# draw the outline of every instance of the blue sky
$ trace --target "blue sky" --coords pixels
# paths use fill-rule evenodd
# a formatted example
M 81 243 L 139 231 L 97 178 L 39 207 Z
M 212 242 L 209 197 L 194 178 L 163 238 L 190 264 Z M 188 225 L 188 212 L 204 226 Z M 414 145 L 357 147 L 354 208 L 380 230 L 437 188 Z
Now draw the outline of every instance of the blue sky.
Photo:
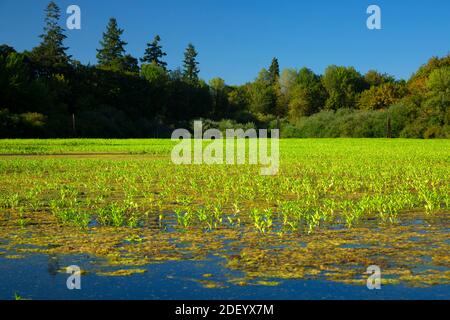
M 257 0 L 130 0 L 126 1 L 112 0 L 57 0 L 63 12 L 62 24 L 65 25 L 66 9 L 70 4 L 80 5 L 82 12 L 82 30 L 67 31 L 68 38 L 66 44 L 75 58 L 85 63 L 96 63 L 96 48 L 110 16 L 116 17 L 121 28 L 125 29 L 124 40 L 128 42 L 127 51 L 137 57 L 142 56 L 146 45 L 157 33 L 161 36 L 169 67 L 173 69 L 181 65 L 184 49 L 189 42 L 193 43 L 199 52 L 201 77 L 207 80 L 217 76 L 224 78 L 228 84 L 240 84 L 254 79 L 261 68 L 269 65 L 273 56 L 278 57 L 281 68 L 306 66 L 321 74 L 329 64 L 353 66 L 363 73 L 372 68 L 402 78 L 407 78 L 433 55 L 441 56 L 450 53 L 450 0 L 420 1 L 393 0 L 383 1 L 347 0 L 343 1 Z M 49 0 L 0 0 L 0 43 L 6 43 L 13 46 L 18 50 L 30 49 L 39 43 L 38 35 L 42 32 L 44 9 Z M 382 30 L 371 31 L 366 28 L 366 9 L 371 4 L 380 5 L 382 12 Z

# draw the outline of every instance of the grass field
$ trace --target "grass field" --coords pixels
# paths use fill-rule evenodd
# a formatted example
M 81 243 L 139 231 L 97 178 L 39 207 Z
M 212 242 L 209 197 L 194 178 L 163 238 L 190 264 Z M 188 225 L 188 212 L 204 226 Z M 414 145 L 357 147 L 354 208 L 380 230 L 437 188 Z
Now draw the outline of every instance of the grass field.
M 277 176 L 261 176 L 257 165 L 173 165 L 169 156 L 175 142 L 167 140 L 4 140 L 0 141 L 0 246 L 5 257 L 16 258 L 35 253 L 56 254 L 87 254 L 107 259 L 105 264 L 93 272 L 103 275 L 124 275 L 145 272 L 145 265 L 172 260 L 202 259 L 212 254 L 224 258 L 226 268 L 242 271 L 245 276 L 219 281 L 210 275 L 198 280 L 207 288 L 225 286 L 227 282 L 244 285 L 254 282 L 268 286 L 277 284 L 277 279 L 320 278 L 348 283 L 365 284 L 365 270 L 370 265 L 379 265 L 384 271 L 383 283 L 425 286 L 450 283 L 449 227 L 450 199 L 450 140 L 329 139 L 281 140 L 280 145 L 280 170 Z

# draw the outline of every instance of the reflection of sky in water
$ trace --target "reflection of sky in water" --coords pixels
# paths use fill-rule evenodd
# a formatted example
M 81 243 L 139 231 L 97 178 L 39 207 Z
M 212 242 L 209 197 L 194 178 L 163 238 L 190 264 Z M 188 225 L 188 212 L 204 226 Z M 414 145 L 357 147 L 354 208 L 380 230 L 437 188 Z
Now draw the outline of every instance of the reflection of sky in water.
M 24 298 L 39 299 L 448 299 L 450 295 L 450 285 L 442 285 L 426 288 L 414 288 L 397 285 L 391 285 L 383 286 L 381 290 L 369 290 L 364 286 L 348 285 L 329 281 L 311 280 L 278 280 L 282 283 L 278 286 L 262 286 L 258 285 L 240 286 L 225 282 L 232 277 L 241 277 L 241 273 L 227 269 L 222 266 L 220 258 L 211 257 L 206 261 L 175 261 L 149 265 L 145 267 L 148 271 L 143 274 L 121 277 L 96 276 L 93 272 L 82 276 L 81 290 L 67 290 L 66 281 L 69 275 L 58 271 L 70 265 L 79 265 L 81 269 L 96 270 L 96 261 L 87 256 L 31 255 L 24 259 L 7 259 L 0 257 L 0 299 L 13 299 L 15 291 Z M 205 288 L 195 280 L 204 279 L 203 274 L 211 274 L 215 277 L 206 280 L 223 283 L 229 287 L 209 289 Z

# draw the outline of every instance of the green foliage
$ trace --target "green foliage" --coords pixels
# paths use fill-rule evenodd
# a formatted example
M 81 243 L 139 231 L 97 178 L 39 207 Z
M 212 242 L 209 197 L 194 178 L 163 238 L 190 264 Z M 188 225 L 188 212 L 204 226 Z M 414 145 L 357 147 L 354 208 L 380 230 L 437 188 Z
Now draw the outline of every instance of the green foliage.
M 427 86 L 426 83 L 429 76 L 434 70 L 447 66 L 450 66 L 450 54 L 441 58 L 436 57 L 432 57 L 427 63 L 420 67 L 414 75 L 408 80 L 408 85 L 411 91 L 416 92 L 421 92 L 425 91 Z
M 307 68 L 280 70 L 277 58 L 273 58 L 268 69 L 262 69 L 254 81 L 241 85 L 229 86 L 219 77 L 211 79 L 208 84 L 200 78 L 196 50 L 191 43 L 185 50 L 183 67 L 169 72 L 163 58 L 167 55 L 162 49 L 158 35 L 148 44 L 140 67 L 137 60 L 125 51 L 126 42 L 122 40 L 124 30 L 120 29 L 115 18 L 110 19 L 97 51 L 98 66 L 86 66 L 68 56 L 64 45 L 65 35 L 60 25 L 60 10 L 52 0 L 47 7 L 44 30 L 41 43 L 30 52 L 17 52 L 8 45 L 0 45 L 0 137 L 169 137 L 172 129 L 188 125 L 192 119 L 207 118 L 219 123 L 224 119 L 237 123 L 253 123 L 259 127 L 281 128 L 283 136 L 326 137 L 331 136 L 380 137 L 391 136 L 395 137 L 446 138 L 450 133 L 450 56 L 432 59 L 415 73 L 408 82 L 395 80 L 392 76 L 371 69 L 363 76 L 352 67 L 330 65 L 322 76 Z
M 250 99 L 249 110 L 254 113 L 267 114 L 274 114 L 276 106 L 276 92 L 274 87 L 271 83 L 270 77 L 270 73 L 266 69 L 262 69 L 256 81 L 249 86 L 249 95 Z
M 444 110 L 450 106 L 450 66 L 446 66 L 435 70 L 429 75 L 427 83 L 427 87 L 429 94 L 429 98 L 438 101 L 432 101 L 437 105 L 443 110 Z
M 248 86 L 234 86 L 232 87 L 228 87 L 227 97 L 228 99 L 229 115 L 231 116 L 239 122 L 252 121 L 253 117 L 249 110 L 250 100 L 250 94 Z
M 202 121 L 203 127 L 204 130 L 213 129 L 217 129 L 222 132 L 223 135 L 225 135 L 227 129 L 242 129 L 245 131 L 249 129 L 256 129 L 256 128 L 255 124 L 251 122 L 243 123 L 236 122 L 235 120 L 229 119 L 223 119 L 219 121 L 215 121 L 208 119 L 199 119 Z M 193 132 L 193 121 L 189 127 Z
M 58 70 L 67 66 L 71 58 L 66 53 L 67 47 L 64 47 L 63 43 L 66 38 L 63 28 L 59 25 L 60 15 L 61 17 L 60 9 L 53 0 L 48 5 L 45 11 L 46 12 L 44 32 L 40 37 L 42 40 L 39 46 L 33 49 L 31 54 L 34 61 L 36 61 L 43 69 Z
M 147 44 L 147 48 L 146 48 L 144 56 L 139 60 L 143 63 L 155 64 L 156 65 L 163 68 L 165 70 L 167 65 L 168 64 L 161 59 L 168 54 L 162 51 L 162 46 L 159 45 L 160 40 L 161 40 L 159 35 L 156 35 L 153 41 L 152 42 Z
M 30 113 L 25 113 L 21 115 L 22 120 L 24 124 L 29 126 L 33 128 L 40 128 L 44 126 L 45 124 L 46 118 L 44 115 L 34 112 L 28 112 Z
M 367 110 L 373 110 L 384 109 L 398 102 L 402 98 L 406 95 L 406 88 L 404 84 L 400 83 L 385 82 L 377 86 L 373 86 L 368 90 L 362 92 L 358 103 L 360 109 Z
M 197 228 L 212 230 L 231 229 L 245 227 L 244 232 L 312 234 L 317 230 L 340 227 L 353 228 L 365 220 L 371 223 L 388 224 L 406 223 L 405 218 L 417 220 L 417 212 L 425 215 L 442 214 L 443 218 L 448 211 L 449 200 L 448 169 L 444 164 L 449 154 L 449 142 L 444 140 L 437 141 L 369 139 L 280 140 L 282 160 L 280 169 L 286 173 L 268 177 L 256 174 L 257 168 L 251 165 L 217 165 L 179 166 L 171 163 L 169 155 L 176 142 L 170 140 L 90 139 L 38 140 L 2 140 L 0 146 L 0 154 L 22 153 L 48 155 L 39 159 L 27 157 L 5 157 L 0 164 L 0 173 L 3 183 L 0 198 L 0 207 L 9 219 L 22 228 L 35 227 L 43 220 L 46 225 L 54 221 L 61 225 L 57 229 L 76 226 L 91 231 L 113 227 L 119 232 L 123 228 L 154 228 L 173 227 L 184 230 Z M 351 123 L 341 128 L 344 135 L 355 129 L 360 135 L 366 124 L 359 128 L 351 129 L 357 121 L 362 121 L 368 112 L 357 110 L 321 111 Z M 122 153 L 101 158 L 81 157 L 73 153 L 95 153 L 99 152 Z M 225 127 L 238 125 L 230 120 L 221 124 L 205 120 L 208 128 L 217 125 Z M 137 237 L 125 232 L 128 241 L 148 241 L 143 237 Z M 147 153 L 146 161 L 142 161 L 142 156 L 129 156 L 133 153 Z M 158 242 L 163 233 L 157 232 L 151 238 Z M 50 156 L 56 154 L 67 154 L 64 158 Z M 386 115 L 381 111 L 370 111 L 381 115 Z
M 212 101 L 212 106 L 211 115 L 216 119 L 218 119 L 226 117 L 230 114 L 228 96 L 227 94 L 228 90 L 224 80 L 221 78 L 214 78 L 209 81 L 209 85 Z
M 323 84 L 328 94 L 328 98 L 325 105 L 326 109 L 335 110 L 343 108 L 355 108 L 359 94 L 363 91 L 365 85 L 364 80 L 360 73 L 356 71 L 353 67 L 345 67 L 332 65 L 327 68 L 322 78 Z
M 129 54 L 126 54 L 126 55 L 117 61 L 117 65 L 114 66 L 114 63 L 113 65 L 113 69 L 118 68 L 116 69 L 121 70 L 133 73 L 139 73 L 138 60 Z
M 42 137 L 44 133 L 43 130 L 44 130 L 47 119 L 45 115 L 39 113 L 33 112 L 24 113 L 20 114 L 11 113 L 8 109 L 0 109 L 0 136 L 5 137 L 15 138 L 26 137 Z
M 336 138 L 339 137 L 368 137 L 372 138 L 379 137 L 386 137 L 387 113 L 380 111 L 362 111 L 347 109 L 340 109 L 336 111 L 330 110 L 322 111 L 309 117 L 300 119 L 297 125 L 298 131 L 298 137 L 310 138 L 315 137 L 319 138 L 330 137 Z
M 295 84 L 297 79 L 297 70 L 292 68 L 287 68 L 282 71 L 279 79 L 281 90 L 283 94 L 288 94 L 291 89 Z
M 199 64 L 196 59 L 198 54 L 194 46 L 190 43 L 189 43 L 185 51 L 183 63 L 184 63 L 183 75 L 184 79 L 190 82 L 194 83 L 198 81 L 199 77 L 198 78 L 199 71 L 198 64 Z
M 27 63 L 26 65 L 24 55 L 12 51 L 10 54 L 0 56 L 0 86 L 2 89 L 0 94 L 2 106 L 10 109 L 14 108 L 14 111 L 20 111 L 25 110 L 28 106 L 20 100 L 29 88 L 30 78 L 30 73 Z
M 280 75 L 280 70 L 279 66 L 278 59 L 274 57 L 272 60 L 271 64 L 268 71 L 269 73 L 269 80 L 271 84 L 274 84 L 278 82 Z
M 16 50 L 12 47 L 9 46 L 5 44 L 1 45 L 0 46 L 0 57 L 2 58 L 6 58 L 9 54 L 14 53 L 16 53 Z
M 309 116 L 319 111 L 324 105 L 326 98 L 325 91 L 320 80 L 320 77 L 314 74 L 310 69 L 303 68 L 297 73 L 292 75 L 293 77 L 292 81 L 286 88 L 286 95 L 288 96 L 289 106 L 289 118 L 294 121 L 303 116 Z
M 156 86 L 160 86 L 165 84 L 169 79 L 165 69 L 162 67 L 152 63 L 150 64 L 144 64 L 141 66 L 141 70 L 140 72 L 142 77 L 143 77 L 151 84 Z
M 257 117 L 264 117 L 272 115 L 283 116 L 286 112 L 285 103 L 279 78 L 278 62 L 275 57 L 268 71 L 268 70 L 264 68 L 260 71 L 256 80 L 247 87 L 249 96 L 249 110 Z
M 436 138 L 446 138 L 450 137 L 450 95 L 449 82 L 450 55 L 441 59 L 435 58 L 431 59 L 427 64 L 421 67 L 408 83 L 409 89 L 413 93 L 404 100 L 411 110 L 411 121 L 407 123 L 403 131 L 403 137 Z
M 379 86 L 386 83 L 391 83 L 395 82 L 395 78 L 387 74 L 382 74 L 375 70 L 370 70 L 364 75 L 364 79 L 368 86 L 371 87 L 375 86 Z
M 125 53 L 125 46 L 128 44 L 120 38 L 125 30 L 119 28 L 115 18 L 110 18 L 106 32 L 103 33 L 103 38 L 100 42 L 101 48 L 97 50 L 97 58 L 99 66 L 108 69 L 116 71 L 121 71 L 138 72 L 138 63 L 137 59 Z

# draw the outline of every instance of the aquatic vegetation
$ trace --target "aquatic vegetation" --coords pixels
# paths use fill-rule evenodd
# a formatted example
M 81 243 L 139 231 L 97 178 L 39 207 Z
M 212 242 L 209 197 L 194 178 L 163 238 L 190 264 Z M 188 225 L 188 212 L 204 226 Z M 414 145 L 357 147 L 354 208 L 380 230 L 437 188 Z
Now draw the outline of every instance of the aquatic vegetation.
M 26 226 L 29 221 L 29 219 L 27 219 L 24 212 L 24 208 L 19 208 L 18 215 L 18 220 L 17 218 L 18 225 L 22 228 L 26 227 Z
M 135 274 L 141 274 L 147 272 L 147 270 L 145 269 L 120 269 L 120 270 L 100 272 L 98 273 L 97 274 L 101 276 L 129 276 Z
M 197 280 L 204 288 L 213 289 L 222 288 L 226 288 L 227 286 L 225 284 L 218 282 L 206 280 Z
M 19 195 L 18 193 L 14 193 L 12 194 L 8 194 L 0 198 L 0 207 L 3 208 L 8 208 L 15 209 L 19 204 Z
M 14 300 L 18 301 L 19 300 L 23 300 L 22 296 L 17 292 L 15 292 L 14 295 Z
M 256 285 L 269 286 L 277 286 L 281 283 L 274 281 L 258 281 L 257 280 Z
M 189 207 L 184 210 L 181 208 L 177 208 L 174 210 L 176 215 L 177 221 L 179 226 L 186 228 L 189 227 L 193 218 L 193 210 Z
M 107 266 L 121 266 L 115 275 L 126 274 L 122 266 L 135 267 L 157 262 L 184 259 L 202 259 L 212 254 L 224 257 L 228 268 L 245 272 L 246 278 L 233 281 L 242 285 L 255 284 L 254 277 L 270 286 L 273 278 L 324 278 L 345 282 L 360 282 L 366 264 L 375 262 L 392 268 L 393 278 L 385 281 L 392 283 L 446 283 L 449 274 L 433 274 L 431 266 L 449 267 L 448 245 L 450 186 L 450 143 L 446 140 L 423 141 L 346 139 L 300 140 L 282 140 L 280 171 L 277 176 L 260 176 L 255 165 L 200 165 L 178 166 L 171 163 L 170 153 L 173 143 L 169 140 L 95 140 L 59 144 L 52 140 L 29 141 L 27 150 L 39 156 L 0 156 L 0 238 L 9 242 L 2 247 L 18 254 L 37 252 L 71 254 L 85 253 L 107 258 Z M 410 271 L 423 263 L 421 255 L 431 256 L 427 271 L 422 274 Z M 19 153 L 16 146 L 8 141 L 0 141 L 0 152 Z M 204 285 L 225 284 L 211 277 Z M 97 154 L 109 150 L 118 154 Z M 39 248 L 23 248 L 32 244 Z M 15 257 L 13 252 L 2 256 Z M 99 270 L 106 275 L 110 270 Z
M 125 222 L 125 208 L 120 206 L 116 203 L 112 203 L 104 207 L 98 209 L 97 213 L 98 221 L 103 225 L 107 226 L 109 225 L 117 227 L 123 226 Z
M 260 210 L 255 208 L 256 209 L 252 209 L 250 213 L 250 217 L 253 223 L 255 228 L 262 233 L 266 233 L 266 232 L 270 231 L 271 228 L 273 224 L 273 213 L 271 209 Z

